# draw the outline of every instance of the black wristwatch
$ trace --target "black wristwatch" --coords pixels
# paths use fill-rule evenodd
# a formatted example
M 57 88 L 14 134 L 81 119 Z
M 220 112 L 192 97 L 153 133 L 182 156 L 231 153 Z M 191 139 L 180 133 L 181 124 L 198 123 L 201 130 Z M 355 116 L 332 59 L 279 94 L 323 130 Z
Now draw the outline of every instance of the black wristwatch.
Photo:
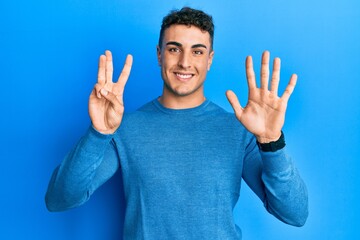
M 264 152 L 274 152 L 281 149 L 285 147 L 285 140 L 283 132 L 281 130 L 281 135 L 279 139 L 276 141 L 271 142 L 267 143 L 259 143 L 257 140 L 257 144 L 260 150 Z

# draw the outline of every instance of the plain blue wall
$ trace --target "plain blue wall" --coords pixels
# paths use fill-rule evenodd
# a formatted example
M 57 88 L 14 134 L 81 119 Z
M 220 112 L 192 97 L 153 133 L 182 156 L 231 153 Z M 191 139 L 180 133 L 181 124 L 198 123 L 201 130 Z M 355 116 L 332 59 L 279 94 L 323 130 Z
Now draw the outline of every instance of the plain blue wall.
M 359 239 L 360 213 L 358 187 L 360 183 L 359 165 L 360 71 L 360 5 L 357 0 L 334 0 L 255 1 L 234 0 L 221 3 L 217 1 L 174 1 L 156 0 L 152 1 L 88 0 L 27 1 L 1 1 L 0 6 L 0 59 L 1 97 L 0 180 L 1 186 L 0 239 L 121 239 L 123 216 L 123 196 L 121 192 L 121 177 L 119 173 L 94 194 L 90 201 L 83 206 L 63 213 L 48 213 L 45 207 L 44 196 L 51 173 L 55 167 L 88 127 L 87 98 L 96 80 L 98 56 L 107 48 L 113 51 L 117 76 L 127 53 L 134 54 L 133 70 L 126 89 L 125 98 L 126 110 L 132 111 L 149 100 L 161 94 L 161 81 L 155 53 L 161 19 L 169 10 L 187 5 L 205 10 L 214 16 L 216 28 L 215 37 L 215 59 L 206 84 L 206 96 L 231 112 L 224 94 L 225 90 L 232 89 L 237 92 L 242 103 L 246 103 L 247 91 L 244 69 L 245 55 L 252 55 L 258 68 L 261 52 L 267 48 L 275 56 L 282 57 L 282 90 L 293 71 L 299 75 L 298 84 L 290 101 L 284 130 L 286 135 L 289 151 L 307 184 L 310 197 L 310 216 L 304 228 L 296 228 L 283 224 L 267 213 L 258 199 L 244 184 L 240 201 L 235 210 L 235 221 L 241 226 L 245 239 Z

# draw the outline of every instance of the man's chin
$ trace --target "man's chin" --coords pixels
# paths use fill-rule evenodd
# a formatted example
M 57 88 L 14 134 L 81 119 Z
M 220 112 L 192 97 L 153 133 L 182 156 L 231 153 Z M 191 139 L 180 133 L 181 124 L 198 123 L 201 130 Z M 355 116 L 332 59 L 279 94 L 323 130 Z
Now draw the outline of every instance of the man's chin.
M 186 97 L 190 96 L 196 92 L 196 90 L 186 89 L 174 89 L 171 91 L 175 96 L 180 97 Z

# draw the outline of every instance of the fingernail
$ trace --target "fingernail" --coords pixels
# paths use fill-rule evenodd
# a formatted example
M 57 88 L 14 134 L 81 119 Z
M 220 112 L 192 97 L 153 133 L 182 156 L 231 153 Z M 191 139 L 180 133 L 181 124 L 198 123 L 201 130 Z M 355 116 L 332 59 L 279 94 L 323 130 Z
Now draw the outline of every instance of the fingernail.
M 104 89 L 101 89 L 101 94 L 105 96 L 108 94 L 108 91 Z

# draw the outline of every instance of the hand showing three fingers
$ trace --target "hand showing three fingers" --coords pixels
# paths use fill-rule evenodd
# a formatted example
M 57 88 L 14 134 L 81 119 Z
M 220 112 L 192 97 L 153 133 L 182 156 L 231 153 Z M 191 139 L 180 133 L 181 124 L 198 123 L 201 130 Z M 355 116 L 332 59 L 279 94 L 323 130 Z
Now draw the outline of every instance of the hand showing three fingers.
M 234 110 L 236 117 L 245 127 L 248 131 L 252 132 L 260 143 L 266 143 L 278 140 L 281 134 L 281 130 L 285 120 L 285 114 L 289 98 L 295 87 L 297 79 L 297 75 L 293 74 L 282 96 L 278 97 L 278 88 L 280 76 L 280 59 L 276 58 L 274 59 L 272 76 L 269 90 L 268 86 L 270 73 L 269 72 L 269 63 L 270 55 L 268 51 L 265 51 L 262 56 L 260 88 L 256 86 L 255 74 L 253 68 L 253 64 L 251 56 L 246 57 L 246 73 L 249 91 L 248 104 L 243 108 L 242 108 L 234 92 L 230 90 L 225 93 Z
M 107 50 L 104 55 L 101 55 L 99 61 L 98 80 L 89 98 L 89 114 L 94 128 L 98 131 L 105 134 L 110 134 L 114 133 L 121 123 L 124 111 L 123 94 L 125 85 L 130 74 L 132 63 L 132 56 L 128 54 L 123 69 L 119 77 L 117 82 L 113 82 L 113 61 L 111 52 Z

